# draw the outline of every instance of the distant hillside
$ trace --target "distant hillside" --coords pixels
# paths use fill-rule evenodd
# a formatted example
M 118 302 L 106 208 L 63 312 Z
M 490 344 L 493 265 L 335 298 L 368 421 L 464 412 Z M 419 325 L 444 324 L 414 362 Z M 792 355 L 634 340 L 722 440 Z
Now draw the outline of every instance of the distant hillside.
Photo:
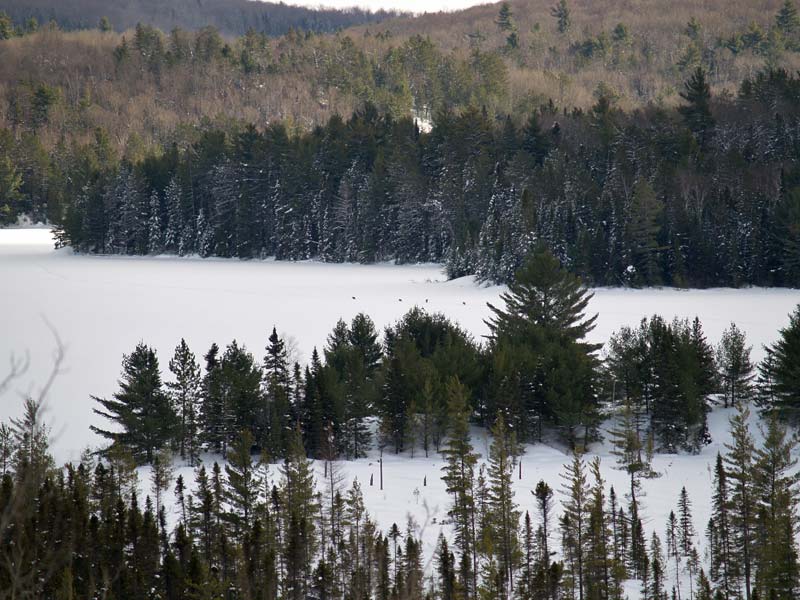
M 684 84 L 698 66 L 704 69 L 714 97 L 736 97 L 744 81 L 767 69 L 800 70 L 800 21 L 794 0 L 757 0 L 742 2 L 675 0 L 666 11 L 661 0 L 558 0 L 485 5 L 458 12 L 395 17 L 376 23 L 386 13 L 320 11 L 241 0 L 62 0 L 0 0 L 0 8 L 14 16 L 14 27 L 0 25 L 0 129 L 8 129 L 16 140 L 30 133 L 48 150 L 65 140 L 92 141 L 100 127 L 115 148 L 133 159 L 146 147 L 180 139 L 181 124 L 248 122 L 260 127 L 283 120 L 292 131 L 309 131 L 335 114 L 348 115 L 368 102 L 396 119 L 414 113 L 434 120 L 444 106 L 458 112 L 472 106 L 494 117 L 511 114 L 520 126 L 533 111 L 589 111 L 602 98 L 616 110 L 628 112 L 650 107 L 667 108 L 681 105 Z M 291 26 L 315 29 L 334 28 L 347 20 L 363 22 L 334 33 L 290 32 L 281 36 L 268 35 Z M 62 27 L 26 27 L 25 16 L 35 14 L 40 22 L 55 16 Z M 102 14 L 119 32 L 97 29 Z M 225 35 L 251 26 L 263 32 L 239 36 Z M 63 31 L 82 24 L 96 29 Z M 211 21 L 223 34 L 204 27 Z
M 224 35 L 240 35 L 251 29 L 270 35 L 282 35 L 292 28 L 318 32 L 330 32 L 356 25 L 380 21 L 397 14 L 383 11 L 375 13 L 358 9 L 344 10 L 316 10 L 277 3 L 241 0 L 0 0 L 0 11 L 4 11 L 17 23 L 24 23 L 33 16 L 40 24 L 54 19 L 64 30 L 95 28 L 102 17 L 107 17 L 115 30 L 122 31 L 133 27 L 141 21 L 167 32 L 176 27 L 193 30 L 210 25 L 217 27 Z

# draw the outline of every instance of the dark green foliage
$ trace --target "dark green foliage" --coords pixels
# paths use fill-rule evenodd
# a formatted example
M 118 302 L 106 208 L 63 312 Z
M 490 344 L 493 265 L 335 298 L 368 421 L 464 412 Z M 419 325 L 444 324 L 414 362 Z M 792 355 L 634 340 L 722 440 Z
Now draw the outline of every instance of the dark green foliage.
M 155 351 L 143 343 L 139 343 L 131 354 L 123 356 L 122 376 L 119 381 L 120 389 L 111 399 L 92 397 L 101 405 L 103 409 L 94 409 L 96 413 L 108 419 L 121 428 L 122 431 L 109 431 L 92 426 L 92 430 L 113 442 L 128 448 L 132 451 L 137 460 L 144 462 L 152 462 L 155 452 L 172 441 L 177 423 L 177 418 L 168 396 L 162 388 L 161 375 Z
M 626 433 L 619 431 L 615 434 L 620 452 L 626 448 L 636 456 L 625 458 L 630 465 L 640 464 L 641 452 L 652 433 L 659 445 L 669 451 L 684 448 L 695 451 L 709 441 L 706 425 L 709 396 L 717 391 L 717 372 L 712 348 L 706 339 L 699 321 L 675 320 L 669 325 L 660 317 L 656 316 L 649 320 L 643 320 L 638 329 L 624 328 L 613 337 L 609 345 L 608 367 L 613 392 L 625 396 L 625 418 L 628 424 Z
M 706 146 L 713 136 L 715 122 L 710 109 L 710 87 L 706 78 L 706 73 L 701 67 L 697 67 L 690 78 L 685 84 L 685 89 L 680 95 L 688 104 L 679 108 L 688 128 L 695 136 L 701 150 L 705 150 Z
M 754 367 L 750 360 L 750 354 L 751 348 L 746 345 L 746 339 L 744 334 L 734 323 L 724 331 L 716 353 L 716 360 L 720 371 L 723 395 L 726 408 L 729 404 L 734 405 L 739 401 L 746 402 L 752 397 L 752 381 L 754 374 Z
M 262 130 L 237 122 L 222 128 L 186 128 L 175 134 L 181 144 L 147 151 L 138 161 L 120 161 L 100 129 L 95 140 L 69 151 L 69 160 L 47 155 L 40 142 L 18 143 L 13 135 L 0 135 L 0 192 L 7 188 L 3 220 L 13 220 L 20 212 L 49 216 L 56 224 L 59 243 L 83 252 L 146 254 L 163 250 L 169 253 L 334 261 L 443 261 L 452 277 L 473 274 L 491 281 L 510 281 L 537 243 L 549 248 L 569 270 L 598 285 L 740 286 L 749 284 L 794 286 L 800 282 L 797 183 L 788 166 L 793 160 L 800 93 L 796 77 L 784 71 L 766 70 L 743 82 L 737 98 L 711 98 L 707 75 L 701 69 L 688 80 L 682 107 L 628 114 L 616 109 L 609 93 L 600 93 L 592 110 L 562 114 L 554 104 L 526 109 L 524 115 L 490 115 L 473 108 L 435 113 L 433 131 L 422 134 L 408 117 L 391 118 L 369 104 L 346 120 L 336 116 L 312 132 L 290 135 L 285 125 L 273 124 Z M 135 42 L 147 52 L 165 52 L 143 27 Z M 475 71 L 491 70 L 489 56 L 475 52 Z M 425 40 L 410 41 L 409 55 L 424 54 Z M 505 77 L 500 70 L 485 82 Z M 781 189 L 769 183 L 783 177 Z
M 565 271 L 554 256 L 546 251 L 536 251 L 527 260 L 506 292 L 500 295 L 505 304 L 503 309 L 488 305 L 494 315 L 488 323 L 491 333 L 489 352 L 493 359 L 490 394 L 496 410 L 509 410 L 514 419 L 513 427 L 525 439 L 535 439 L 541 436 L 541 423 L 549 423 L 559 427 L 570 444 L 576 445 L 579 427 L 583 428 L 584 444 L 591 439 L 597 422 L 596 385 L 596 346 L 586 342 L 585 337 L 593 328 L 596 317 L 585 318 L 583 314 L 592 296 L 575 276 Z
M 780 338 L 766 349 L 767 355 L 761 367 L 760 390 L 765 410 L 773 411 L 782 418 L 795 425 L 800 421 L 800 305 L 790 317 L 789 325 L 780 331 Z

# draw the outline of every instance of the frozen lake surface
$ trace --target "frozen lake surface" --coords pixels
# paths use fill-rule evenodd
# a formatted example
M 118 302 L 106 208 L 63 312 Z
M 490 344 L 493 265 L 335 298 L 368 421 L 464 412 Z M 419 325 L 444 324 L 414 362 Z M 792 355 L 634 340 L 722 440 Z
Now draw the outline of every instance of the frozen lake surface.
M 54 446 L 59 459 L 75 458 L 83 447 L 97 442 L 88 431 L 88 424 L 97 422 L 89 395 L 110 395 L 116 390 L 121 358 L 141 340 L 157 348 L 164 372 L 175 345 L 184 337 L 199 358 L 214 341 L 222 347 L 235 338 L 260 358 L 273 325 L 296 346 L 296 357 L 304 364 L 315 345 L 321 347 L 339 317 L 349 320 L 358 312 L 367 312 L 380 328 L 395 321 L 414 305 L 442 312 L 478 337 L 486 334 L 487 302 L 497 303 L 504 287 L 477 285 L 471 277 L 447 282 L 440 266 L 352 265 L 164 257 L 115 257 L 75 255 L 68 249 L 54 250 L 50 233 L 44 229 L 0 229 L 0 378 L 6 373 L 11 355 L 30 357 L 28 372 L 0 400 L 0 421 L 19 414 L 21 394 L 35 393 L 49 372 L 56 343 L 50 327 L 57 333 L 67 350 L 62 371 L 49 394 L 48 419 L 54 426 Z M 700 317 L 710 340 L 715 344 L 726 326 L 733 320 L 747 333 L 755 358 L 761 358 L 761 344 L 772 342 L 800 299 L 798 290 L 770 289 L 721 289 L 685 291 L 670 289 L 634 290 L 597 288 L 589 309 L 600 314 L 592 339 L 602 343 L 623 324 L 635 325 L 642 317 L 658 313 L 671 320 L 672 316 Z

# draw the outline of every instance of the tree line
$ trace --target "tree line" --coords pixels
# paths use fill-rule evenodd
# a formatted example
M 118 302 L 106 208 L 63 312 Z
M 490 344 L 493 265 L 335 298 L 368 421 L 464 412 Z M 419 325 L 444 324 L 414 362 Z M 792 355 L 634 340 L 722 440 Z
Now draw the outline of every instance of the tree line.
M 68 0 L 55 5 L 39 0 L 30 0 L 24 4 L 0 0 L 0 24 L 5 16 L 11 25 L 9 34 L 4 36 L 0 25 L 0 39 L 31 32 L 33 24 L 45 24 L 53 22 L 65 30 L 93 29 L 125 31 L 143 23 L 168 32 L 176 28 L 191 30 L 213 27 L 228 36 L 244 35 L 249 29 L 272 36 L 284 35 L 290 30 L 321 32 L 332 32 L 352 26 L 368 23 L 376 24 L 382 20 L 397 16 L 395 11 L 370 11 L 353 7 L 347 10 L 339 10 L 320 7 L 313 9 L 279 3 L 264 3 L 256 5 L 234 0 L 205 0 L 199 3 L 187 0 L 170 0 L 166 2 L 156 2 L 152 0 L 138 0 L 124 4 L 101 2 L 94 0 Z
M 23 417 L 0 426 L 0 588 L 8 598 L 47 598 L 278 599 L 475 600 L 479 598 L 535 600 L 623 599 L 625 587 L 638 580 L 642 597 L 650 600 L 793 599 L 799 588 L 796 535 L 798 492 L 793 453 L 797 443 L 773 414 L 766 423 L 763 444 L 757 446 L 748 428 L 749 408 L 742 402 L 730 420 L 732 440 L 715 461 L 711 516 L 705 528 L 705 556 L 699 553 L 702 524 L 695 521 L 686 487 L 679 492 L 666 523 L 645 529 L 638 475 L 629 492 L 620 493 L 604 481 L 599 457 L 587 462 L 578 452 L 564 467 L 559 489 L 541 480 L 528 498 L 516 496 L 517 444 L 501 413 L 495 421 L 487 460 L 482 463 L 470 440 L 468 397 L 458 386 L 448 396 L 450 414 L 442 447 L 442 476 L 448 495 L 448 529 L 439 535 L 433 555 L 424 556 L 421 526 L 412 519 L 383 531 L 366 509 L 361 481 L 349 481 L 336 455 L 325 458 L 322 477 L 307 457 L 300 430 L 289 428 L 286 456 L 277 463 L 253 453 L 255 438 L 246 429 L 232 441 L 225 464 L 197 465 L 192 482 L 174 474 L 170 454 L 156 454 L 150 474 L 150 493 L 142 500 L 134 459 L 118 445 L 101 458 L 86 452 L 78 463 L 56 468 L 48 449 L 49 427 L 42 421 L 41 404 L 29 399 Z M 626 452 L 617 449 L 618 468 L 629 469 Z
M 135 163 L 119 161 L 100 135 L 68 172 L 75 174 L 57 228 L 59 243 L 83 252 L 132 254 L 167 253 L 250 258 L 268 256 L 293 260 L 313 258 L 329 261 L 446 261 L 450 276 L 473 274 L 490 281 L 509 281 L 531 251 L 545 244 L 569 269 L 595 285 L 740 286 L 744 284 L 794 286 L 800 284 L 797 225 L 800 221 L 800 173 L 796 166 L 799 81 L 781 71 L 763 72 L 743 84 L 738 97 L 712 100 L 704 71 L 698 69 L 685 85 L 685 105 L 676 110 L 654 109 L 625 115 L 603 96 L 590 111 L 565 114 L 546 104 L 523 124 L 510 117 L 495 118 L 478 109 L 438 113 L 432 132 L 424 133 L 411 118 L 393 119 L 369 105 L 345 121 L 337 117 L 308 134 L 291 135 L 283 125 L 272 125 L 261 131 L 251 126 L 229 131 L 212 127 L 198 129 L 190 146 L 169 145 Z
M 800 407 L 794 362 L 800 353 L 800 309 L 760 365 L 753 365 L 744 333 L 732 323 L 715 349 L 707 340 L 699 320 L 644 319 L 638 327 L 625 327 L 611 337 L 602 356 L 598 354 L 599 345 L 585 341 L 596 320 L 583 314 L 592 295 L 545 250 L 532 257 L 502 297 L 504 307 L 490 306 L 489 337 L 481 344 L 443 315 L 413 308 L 380 336 L 372 320 L 365 314 L 337 323 L 321 353 L 314 349 L 309 365 L 291 364 L 284 341 L 273 327 L 262 360 L 234 340 L 223 350 L 215 343 L 203 356 L 203 366 L 183 339 L 168 362 L 170 378 L 165 382 L 155 350 L 141 342 L 123 358 L 119 390 L 110 398 L 96 397 L 98 413 L 115 425 L 111 430 L 92 425 L 92 429 L 126 451 L 139 463 L 151 463 L 161 450 L 175 450 L 190 464 L 196 464 L 202 451 L 226 454 L 245 429 L 253 436 L 252 446 L 274 460 L 285 456 L 293 433 L 299 432 L 307 455 L 318 459 L 334 457 L 360 458 L 372 447 L 396 453 L 441 452 L 448 424 L 454 419 L 452 398 L 462 398 L 470 421 L 490 429 L 501 415 L 517 447 L 555 437 L 577 450 L 598 439 L 599 425 L 612 411 L 621 416 L 611 433 L 613 443 L 626 451 L 632 472 L 646 475 L 653 452 L 697 452 L 710 441 L 706 416 L 716 402 L 735 407 L 756 402 L 762 411 L 796 425 Z

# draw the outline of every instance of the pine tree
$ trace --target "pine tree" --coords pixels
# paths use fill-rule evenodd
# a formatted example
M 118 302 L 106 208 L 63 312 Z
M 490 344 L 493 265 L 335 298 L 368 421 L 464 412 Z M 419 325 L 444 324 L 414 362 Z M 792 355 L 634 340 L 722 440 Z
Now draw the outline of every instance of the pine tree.
M 590 518 L 589 511 L 590 489 L 587 478 L 585 463 L 579 454 L 575 452 L 572 462 L 564 466 L 566 471 L 562 475 L 564 482 L 562 490 L 564 497 L 562 502 L 563 514 L 561 518 L 562 542 L 562 550 L 565 556 L 566 582 L 574 598 L 582 600 L 587 597 L 588 590 L 586 578 L 587 572 L 586 555 L 587 537 Z
M 740 404 L 736 413 L 730 420 L 732 443 L 726 444 L 727 454 L 725 458 L 728 478 L 731 482 L 731 504 L 733 508 L 730 521 L 737 561 L 741 566 L 741 570 L 744 580 L 744 595 L 746 600 L 751 600 L 754 566 L 756 514 L 756 498 L 752 476 L 755 450 L 753 440 L 748 428 L 750 412 L 747 406 Z
M 223 438 L 226 445 L 233 443 L 240 431 L 250 429 L 256 439 L 260 441 L 265 427 L 266 417 L 261 387 L 262 373 L 252 354 L 234 340 L 227 347 L 220 363 L 219 380 L 223 411 Z
M 679 544 L 683 557 L 689 557 L 693 548 L 694 544 L 693 540 L 696 534 L 693 523 L 691 511 L 691 503 L 685 485 L 681 490 L 679 499 L 678 510 Z
M 572 446 L 576 445 L 578 427 L 583 426 L 585 439 L 591 437 L 597 422 L 596 363 L 595 352 L 598 347 L 583 340 L 593 328 L 596 316 L 584 320 L 583 312 L 592 296 L 577 277 L 565 271 L 554 256 L 546 251 L 535 251 L 525 262 L 506 292 L 500 295 L 506 306 L 502 309 L 488 305 L 493 316 L 487 323 L 490 329 L 490 349 L 497 358 L 504 350 L 522 358 L 529 357 L 530 363 L 512 361 L 508 372 L 498 373 L 498 382 L 518 381 L 516 393 L 530 398 L 516 412 L 538 411 L 541 418 L 549 418 L 561 429 Z M 507 396 L 510 391 L 499 385 L 498 395 Z M 515 414 L 508 417 L 523 421 L 523 415 Z M 536 385 L 528 384 L 529 378 L 537 381 Z
M 754 594 L 758 592 L 763 598 L 789 599 L 795 597 L 800 583 L 800 569 L 796 536 L 792 534 L 797 530 L 796 513 L 798 502 L 798 485 L 800 479 L 794 471 L 798 461 L 792 456 L 798 442 L 794 436 L 789 437 L 786 430 L 773 414 L 767 422 L 766 430 L 762 431 L 764 439 L 763 447 L 756 450 L 753 475 L 754 493 L 758 502 L 757 527 L 758 536 L 755 561 L 757 567 Z
M 226 504 L 230 507 L 225 516 L 233 529 L 233 540 L 242 542 L 253 526 L 256 512 L 257 499 L 263 483 L 258 473 L 258 463 L 254 462 L 251 454 L 254 444 L 254 438 L 250 431 L 244 429 L 233 443 L 227 457 L 228 461 L 225 467 L 226 478 L 225 495 Z
M 520 558 L 520 552 L 518 534 L 520 513 L 514 498 L 512 483 L 514 465 L 515 445 L 501 413 L 499 413 L 492 429 L 492 443 L 489 450 L 489 466 L 488 470 L 489 486 L 488 502 L 489 506 L 489 526 L 495 541 L 498 560 L 499 588 L 501 592 L 501 598 L 510 598 L 513 587 L 513 575 L 517 568 Z
M 570 10 L 567 5 L 566 0 L 559 0 L 558 4 L 551 8 L 551 15 L 556 19 L 558 32 L 561 34 L 565 34 L 569 32 L 571 25 L 571 17 Z
M 179 421 L 176 435 L 181 459 L 188 459 L 190 465 L 194 466 L 199 460 L 199 418 L 201 398 L 201 373 L 194 354 L 190 350 L 185 340 L 181 339 L 180 344 L 176 347 L 173 358 L 169 361 L 169 368 L 175 380 L 167 383 L 173 406 Z
M 739 401 L 747 402 L 752 396 L 751 382 L 754 375 L 754 368 L 750 360 L 751 347 L 746 346 L 745 335 L 733 323 L 724 331 L 716 353 L 716 359 L 718 364 L 723 385 L 723 393 L 725 406 L 734 405 Z
M 792 424 L 800 423 L 800 375 L 796 367 L 800 358 L 800 305 L 790 317 L 789 326 L 780 330 L 780 338 L 766 349 L 767 355 L 761 369 L 762 378 L 761 385 L 762 398 L 769 401 L 765 405 L 766 410 L 775 412 L 778 416 Z
M 314 485 L 312 464 L 306 457 L 300 432 L 295 429 L 289 438 L 286 456 L 282 467 L 283 483 L 281 491 L 281 501 L 285 508 L 283 516 L 284 521 L 283 528 L 286 538 L 284 552 L 286 593 L 288 598 L 299 600 L 307 597 L 312 571 L 312 560 L 318 543 L 315 523 L 318 507 Z
M 679 112 L 683 115 L 686 125 L 695 136 L 701 150 L 705 150 L 706 146 L 713 136 L 715 122 L 710 109 L 710 87 L 706 79 L 706 71 L 701 67 L 697 67 L 690 78 L 685 84 L 685 89 L 680 95 L 688 104 L 678 108 Z
M 470 441 L 466 389 L 456 378 L 449 380 L 446 389 L 450 419 L 450 426 L 442 453 L 445 462 L 442 478 L 448 493 L 452 495 L 453 501 L 447 514 L 452 518 L 455 535 L 455 544 L 460 553 L 458 570 L 461 584 L 465 590 L 468 598 L 474 598 L 477 592 L 476 517 L 475 496 L 475 468 L 478 456 L 474 451 Z
M 110 431 L 91 426 L 92 430 L 115 443 L 130 448 L 137 460 L 151 463 L 157 451 L 163 448 L 173 440 L 177 419 L 167 394 L 163 391 L 158 361 L 155 351 L 151 348 L 140 342 L 130 355 L 124 355 L 122 377 L 119 383 L 120 389 L 110 400 L 96 397 L 91 397 L 101 405 L 102 409 L 93 409 L 95 413 L 106 418 L 119 426 L 123 431 Z

